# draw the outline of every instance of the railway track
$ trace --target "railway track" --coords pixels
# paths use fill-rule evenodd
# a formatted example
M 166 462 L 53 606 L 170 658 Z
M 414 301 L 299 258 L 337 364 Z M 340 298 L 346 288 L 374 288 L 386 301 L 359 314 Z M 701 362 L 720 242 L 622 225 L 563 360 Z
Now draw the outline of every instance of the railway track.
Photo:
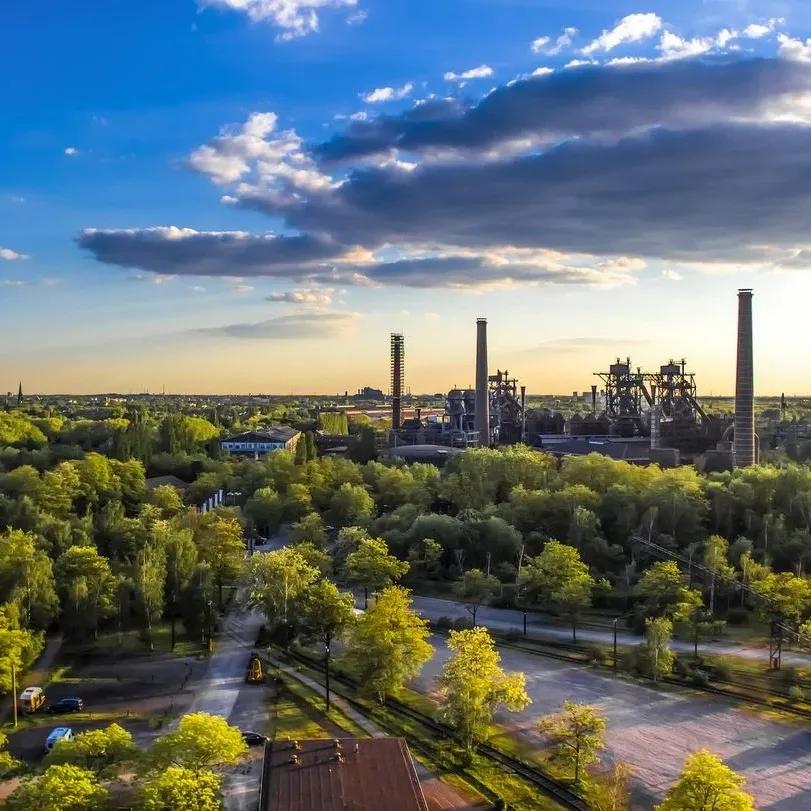
M 491 760 L 530 783 L 542 793 L 559 803 L 562 807 L 576 811 L 589 811 L 589 807 L 582 798 L 562 783 L 550 777 L 539 769 L 488 744 L 481 744 L 477 749 L 478 753 Z M 446 725 L 396 699 L 387 699 L 385 707 L 396 715 L 419 724 L 440 738 L 452 738 L 455 731 Z M 324 672 L 324 665 L 320 661 L 300 652 L 287 650 L 286 656 L 320 673 Z M 359 685 L 352 677 L 330 670 L 331 682 L 337 682 L 357 691 Z M 353 697 L 336 690 L 331 689 L 353 707 L 364 714 L 368 714 L 368 707 Z

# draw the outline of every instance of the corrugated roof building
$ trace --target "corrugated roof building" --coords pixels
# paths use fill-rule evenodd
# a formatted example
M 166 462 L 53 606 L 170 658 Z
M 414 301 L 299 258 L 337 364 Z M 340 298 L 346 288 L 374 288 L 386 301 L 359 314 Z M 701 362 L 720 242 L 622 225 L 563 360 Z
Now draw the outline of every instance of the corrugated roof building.
M 376 738 L 314 739 L 284 742 L 276 741 L 268 744 L 265 753 L 259 811 L 429 811 L 405 739 L 392 737 Z

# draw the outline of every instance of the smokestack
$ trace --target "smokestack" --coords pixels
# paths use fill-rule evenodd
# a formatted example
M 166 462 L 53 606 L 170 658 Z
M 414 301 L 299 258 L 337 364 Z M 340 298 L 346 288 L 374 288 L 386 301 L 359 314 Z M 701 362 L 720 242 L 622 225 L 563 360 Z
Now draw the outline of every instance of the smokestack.
M 480 317 L 477 321 L 476 361 L 476 379 L 475 388 L 476 394 L 475 409 L 475 428 L 479 433 L 480 444 L 484 446 L 490 445 L 489 389 L 487 341 L 487 320 Z
M 591 387 L 592 413 L 596 415 L 597 405 L 597 386 L 592 383 Z
M 402 334 L 392 333 L 390 337 L 391 361 L 391 385 L 392 407 L 392 430 L 398 430 L 401 426 L 402 422 L 401 401 L 403 389 L 404 369 L 404 338 Z
M 734 431 L 734 460 L 737 467 L 746 467 L 755 463 L 754 404 L 752 300 L 753 293 L 751 289 L 739 289 L 738 294 L 738 328 L 736 385 Z

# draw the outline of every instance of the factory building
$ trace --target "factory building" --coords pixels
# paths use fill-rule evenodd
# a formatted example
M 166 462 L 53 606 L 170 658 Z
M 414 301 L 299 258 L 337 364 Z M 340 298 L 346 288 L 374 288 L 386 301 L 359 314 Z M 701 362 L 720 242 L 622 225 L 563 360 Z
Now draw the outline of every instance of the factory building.
M 279 450 L 295 450 L 301 435 L 301 431 L 285 426 L 250 431 L 225 438 L 220 443 L 222 450 L 230 454 L 257 458 Z

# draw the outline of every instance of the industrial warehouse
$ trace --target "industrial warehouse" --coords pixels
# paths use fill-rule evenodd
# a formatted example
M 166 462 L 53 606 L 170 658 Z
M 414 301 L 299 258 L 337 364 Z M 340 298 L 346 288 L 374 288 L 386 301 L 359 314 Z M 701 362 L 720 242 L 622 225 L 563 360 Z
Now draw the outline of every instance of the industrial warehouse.
M 669 360 L 654 371 L 633 367 L 630 357 L 613 361 L 607 370 L 593 373 L 600 383 L 591 384 L 590 409 L 564 417 L 561 413 L 528 407 L 526 388 L 505 369 L 492 372 L 488 363 L 487 320 L 481 317 L 476 321 L 475 388 L 448 390 L 443 413 L 424 416 L 418 406 L 410 418 L 403 419 L 405 368 L 405 337 L 399 333 L 391 334 L 391 428 L 389 443 L 393 454 L 408 459 L 441 459 L 464 448 L 524 443 L 559 456 L 597 453 L 638 464 L 655 463 L 667 468 L 700 460 L 704 471 L 721 470 L 752 465 L 759 459 L 754 422 L 754 368 L 753 364 L 752 289 L 738 290 L 737 366 L 734 416 L 711 414 L 699 403 L 696 374 L 687 370 L 686 361 Z

